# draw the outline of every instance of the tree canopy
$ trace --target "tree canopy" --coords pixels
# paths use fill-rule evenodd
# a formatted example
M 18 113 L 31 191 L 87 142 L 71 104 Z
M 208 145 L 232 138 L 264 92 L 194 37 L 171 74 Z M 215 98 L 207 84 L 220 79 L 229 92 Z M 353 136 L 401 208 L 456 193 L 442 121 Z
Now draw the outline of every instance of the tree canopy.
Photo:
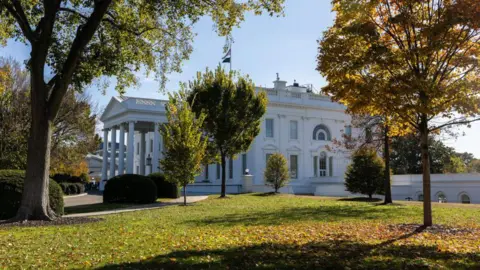
M 221 197 L 225 196 L 226 171 L 225 162 L 226 158 L 233 158 L 239 153 L 247 151 L 253 141 L 260 131 L 260 125 L 262 118 L 266 111 L 267 98 L 264 92 L 256 93 L 254 84 L 248 76 L 240 76 L 235 72 L 231 71 L 227 73 L 219 66 L 215 71 L 207 70 L 203 73 L 198 73 L 197 78 L 188 85 L 189 93 L 189 101 L 192 105 L 192 109 L 198 114 L 204 113 L 206 117 L 203 128 L 210 144 L 215 148 L 221 160 L 222 170 L 222 192 Z
M 459 0 L 455 1 L 443 0 L 415 1 L 405 0 L 334 0 L 333 5 L 336 15 L 335 24 L 326 31 L 320 43 L 318 68 L 327 79 L 329 84 L 323 89 L 335 99 L 352 108 L 359 106 L 367 113 L 380 116 L 387 109 L 395 123 L 406 125 L 412 130 L 420 134 L 422 154 L 424 194 L 424 225 L 428 226 L 432 224 L 430 197 L 430 172 L 428 138 L 429 133 L 456 124 L 467 124 L 478 119 L 480 112 L 480 67 L 479 63 L 480 45 L 480 2 L 475 0 Z

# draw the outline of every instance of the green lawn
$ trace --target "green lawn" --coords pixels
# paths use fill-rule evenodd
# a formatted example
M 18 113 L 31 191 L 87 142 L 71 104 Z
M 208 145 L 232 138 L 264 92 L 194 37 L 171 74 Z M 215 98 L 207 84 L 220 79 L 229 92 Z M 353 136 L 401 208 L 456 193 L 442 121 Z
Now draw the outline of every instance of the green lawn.
M 422 208 L 416 204 L 384 206 L 373 203 L 287 196 L 263 196 L 253 194 L 249 195 L 232 196 L 227 199 L 218 199 L 214 196 L 192 206 L 173 206 L 160 209 L 105 216 L 102 222 L 72 226 L 16 228 L 0 228 L 0 267 L 46 269 L 78 268 L 135 269 L 209 268 L 224 269 L 276 268 L 379 269 L 450 269 L 480 269 L 480 208 L 434 206 L 434 222 L 448 226 L 475 229 L 448 233 L 426 232 L 414 233 L 412 229 L 390 226 L 405 223 L 420 223 L 422 219 Z

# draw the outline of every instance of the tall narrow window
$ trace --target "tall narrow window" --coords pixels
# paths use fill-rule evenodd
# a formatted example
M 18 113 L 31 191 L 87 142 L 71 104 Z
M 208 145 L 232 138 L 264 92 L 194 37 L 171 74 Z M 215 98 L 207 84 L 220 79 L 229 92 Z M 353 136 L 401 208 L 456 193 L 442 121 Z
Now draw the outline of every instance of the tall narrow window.
M 352 135 L 352 127 L 349 125 L 345 127 L 345 135 L 350 136 Z
M 290 123 L 290 139 L 295 140 L 299 139 L 298 138 L 298 121 L 294 120 L 291 120 Z
M 206 165 L 205 168 L 205 180 L 208 180 L 209 178 L 209 165 Z
M 137 143 L 137 155 L 139 155 L 140 151 L 140 145 L 138 141 Z
M 319 159 L 319 176 L 324 177 L 322 176 L 326 176 L 327 170 L 327 157 L 325 152 L 322 152 Z
M 140 166 L 136 166 L 136 173 L 139 174 L 140 174 L 139 167 Z
M 233 160 L 231 156 L 229 159 L 229 179 L 233 179 Z
M 153 152 L 153 139 L 150 139 L 150 152 L 154 153 Z
M 318 177 L 318 156 L 314 156 L 313 159 L 314 176 L 314 177 Z
M 329 161 L 328 165 L 329 171 L 329 176 L 333 176 L 333 158 L 331 155 L 328 159 Z
M 298 156 L 296 155 L 290 155 L 290 177 L 293 179 L 297 179 L 298 177 Z
M 216 165 L 216 179 L 220 179 L 221 177 L 221 166 L 218 162 Z
M 270 154 L 266 154 L 266 162 L 267 164 L 270 157 L 272 154 L 268 153 Z
M 266 119 L 266 137 L 271 138 L 275 137 L 274 136 L 274 120 L 272 119 Z
M 367 143 L 371 143 L 373 139 L 371 128 L 367 127 L 365 130 L 365 135 L 366 141 Z
M 242 175 L 246 173 L 245 172 L 247 168 L 247 154 L 242 154 L 242 169 L 241 173 Z

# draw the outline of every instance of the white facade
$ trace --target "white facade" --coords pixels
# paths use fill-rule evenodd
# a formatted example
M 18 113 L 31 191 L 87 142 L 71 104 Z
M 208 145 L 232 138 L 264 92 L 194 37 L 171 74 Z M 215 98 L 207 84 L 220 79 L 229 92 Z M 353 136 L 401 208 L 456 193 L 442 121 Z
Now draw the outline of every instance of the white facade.
M 282 192 L 331 196 L 352 196 L 344 189 L 344 175 L 350 159 L 348 155 L 340 151 L 333 151 L 333 139 L 341 139 L 344 134 L 355 133 L 350 124 L 351 118 L 346 112 L 343 105 L 332 102 L 329 97 L 313 93 L 308 87 L 299 86 L 296 82 L 290 86 L 277 78 L 273 88 L 257 88 L 257 91 L 266 91 L 269 100 L 266 113 L 263 120 L 260 133 L 255 139 L 247 153 L 240 154 L 232 160 L 228 160 L 226 165 L 227 193 L 238 193 L 246 190 L 244 173 L 247 168 L 251 175 L 248 190 L 263 192 L 272 190 L 264 183 L 263 175 L 268 155 L 279 151 L 287 158 L 291 172 L 291 180 L 288 186 L 282 189 Z M 111 145 L 110 149 L 104 149 L 103 157 L 108 156 L 109 152 L 119 152 L 116 159 L 103 159 L 102 179 L 106 180 L 118 174 L 131 173 L 146 175 L 152 172 L 159 172 L 158 160 L 162 157 L 163 144 L 161 136 L 158 131 L 161 124 L 166 122 L 165 107 L 166 101 L 131 97 L 113 97 L 101 118 L 104 125 L 104 142 Z M 450 177 L 440 180 L 432 176 L 432 198 L 436 199 L 440 195 L 446 195 L 448 202 L 460 202 L 464 193 L 473 202 L 480 202 L 480 177 L 470 176 L 462 180 Z M 220 164 L 210 164 L 196 179 L 196 183 L 188 187 L 189 192 L 198 193 L 216 193 L 220 191 L 221 168 Z M 421 180 L 416 176 L 394 176 L 392 190 L 394 199 L 404 200 L 409 197 L 416 200 L 421 192 Z M 117 145 L 121 147 L 126 145 L 127 149 L 114 149 Z M 109 144 L 109 139 L 119 143 Z

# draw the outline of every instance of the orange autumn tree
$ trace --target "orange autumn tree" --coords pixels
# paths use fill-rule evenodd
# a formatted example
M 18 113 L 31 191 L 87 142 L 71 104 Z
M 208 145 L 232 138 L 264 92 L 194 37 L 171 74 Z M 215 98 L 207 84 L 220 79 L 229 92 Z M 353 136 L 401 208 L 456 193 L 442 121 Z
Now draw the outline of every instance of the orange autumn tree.
M 480 0 L 432 0 L 428 1 L 400 0 L 333 0 L 333 8 L 337 15 L 333 26 L 327 30 L 320 43 L 319 64 L 318 69 L 327 79 L 329 84 L 324 90 L 353 111 L 361 111 L 374 115 L 388 114 L 393 123 L 407 125 L 413 131 L 419 134 L 422 154 L 424 205 L 424 226 L 432 226 L 430 172 L 428 134 L 453 125 L 466 124 L 479 120 L 480 88 Z

